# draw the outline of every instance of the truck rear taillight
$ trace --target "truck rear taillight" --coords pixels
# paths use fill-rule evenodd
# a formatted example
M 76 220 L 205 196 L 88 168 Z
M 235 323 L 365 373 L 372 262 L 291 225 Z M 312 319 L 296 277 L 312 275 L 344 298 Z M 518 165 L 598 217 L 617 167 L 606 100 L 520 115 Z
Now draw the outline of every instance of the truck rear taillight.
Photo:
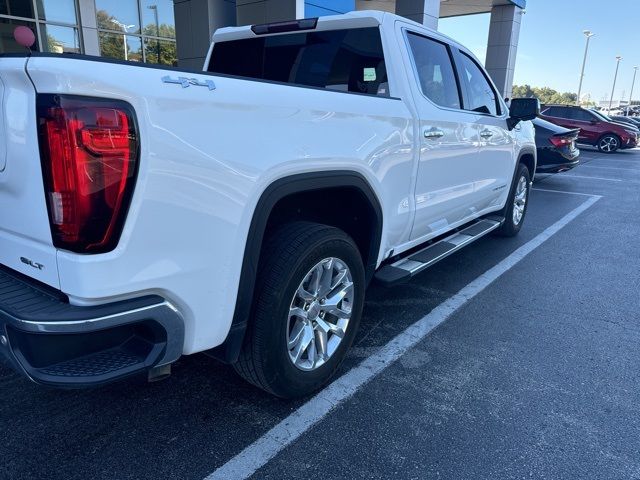
M 39 95 L 37 101 L 41 156 L 54 246 L 79 253 L 102 253 L 112 250 L 117 245 L 131 199 L 139 160 L 139 142 L 134 113 L 131 106 L 125 102 L 72 96 Z

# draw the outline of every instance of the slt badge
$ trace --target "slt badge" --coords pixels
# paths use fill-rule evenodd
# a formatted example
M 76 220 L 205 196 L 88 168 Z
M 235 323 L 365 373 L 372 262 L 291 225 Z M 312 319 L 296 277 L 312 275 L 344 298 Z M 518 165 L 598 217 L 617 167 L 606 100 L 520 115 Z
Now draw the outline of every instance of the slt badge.
M 202 81 L 195 78 L 179 77 L 175 79 L 169 76 L 162 77 L 162 82 L 167 83 L 178 84 L 182 86 L 182 88 L 187 88 L 191 86 L 197 86 L 208 87 L 209 91 L 217 89 L 215 83 L 211 80 L 206 80 Z

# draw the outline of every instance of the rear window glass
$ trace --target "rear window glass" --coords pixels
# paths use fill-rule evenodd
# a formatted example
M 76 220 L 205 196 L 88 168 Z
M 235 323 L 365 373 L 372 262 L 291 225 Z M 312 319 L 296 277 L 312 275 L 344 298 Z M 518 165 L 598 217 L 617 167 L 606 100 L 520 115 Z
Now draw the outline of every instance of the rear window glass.
M 307 86 L 339 91 L 375 95 L 389 97 L 389 91 L 387 75 L 379 28 L 363 28 L 357 29 L 307 32 L 252 38 L 215 43 L 208 70 L 214 73 Z

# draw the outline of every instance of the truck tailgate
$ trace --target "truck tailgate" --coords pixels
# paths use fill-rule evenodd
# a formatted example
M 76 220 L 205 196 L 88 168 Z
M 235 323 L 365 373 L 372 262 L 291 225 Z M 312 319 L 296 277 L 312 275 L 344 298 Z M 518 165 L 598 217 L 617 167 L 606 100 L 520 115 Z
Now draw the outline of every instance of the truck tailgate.
M 8 57 L 0 59 L 0 76 L 2 107 L 0 114 L 0 264 L 20 272 L 58 289 L 59 285 L 56 256 L 56 250 L 53 246 L 44 190 L 38 140 L 35 90 L 25 71 L 26 58 Z

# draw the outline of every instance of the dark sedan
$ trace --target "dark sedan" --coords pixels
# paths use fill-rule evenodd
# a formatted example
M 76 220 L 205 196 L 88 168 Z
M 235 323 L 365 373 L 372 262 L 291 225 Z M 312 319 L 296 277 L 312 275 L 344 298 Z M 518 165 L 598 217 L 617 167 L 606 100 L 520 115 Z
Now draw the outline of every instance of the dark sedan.
M 576 143 L 580 130 L 578 129 L 568 129 L 554 124 L 540 118 L 532 120 L 535 127 L 535 138 L 537 149 L 537 155 L 538 159 L 536 172 L 541 173 L 555 173 L 569 170 L 578 165 L 580 150 L 576 147 Z
M 615 116 L 609 116 L 612 120 L 620 123 L 624 123 L 629 124 L 636 127 L 636 128 L 640 128 L 640 117 L 635 117 Z

